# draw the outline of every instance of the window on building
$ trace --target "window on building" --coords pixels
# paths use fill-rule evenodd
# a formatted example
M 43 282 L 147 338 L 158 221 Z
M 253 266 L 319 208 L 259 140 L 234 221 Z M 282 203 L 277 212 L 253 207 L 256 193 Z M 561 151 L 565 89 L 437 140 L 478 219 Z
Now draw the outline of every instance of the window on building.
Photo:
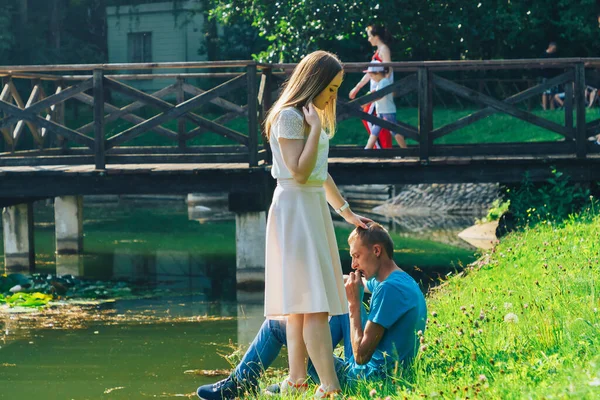
M 131 63 L 137 63 L 152 62 L 152 32 L 137 32 L 135 33 L 128 33 L 128 49 L 129 57 L 128 61 Z

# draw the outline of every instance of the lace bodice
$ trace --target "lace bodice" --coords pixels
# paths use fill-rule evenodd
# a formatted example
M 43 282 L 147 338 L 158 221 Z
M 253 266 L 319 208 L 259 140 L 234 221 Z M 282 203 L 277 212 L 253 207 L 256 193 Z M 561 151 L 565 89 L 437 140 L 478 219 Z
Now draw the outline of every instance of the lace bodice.
M 304 125 L 304 117 L 300 110 L 291 107 L 281 110 L 277 118 L 271 128 L 270 145 L 273 155 L 272 176 L 277 179 L 292 179 L 292 174 L 284 163 L 279 144 L 279 138 L 305 140 Z M 308 180 L 310 182 L 324 182 L 327 177 L 327 161 L 329 149 L 329 138 L 323 130 L 319 140 L 317 159 L 315 166 Z

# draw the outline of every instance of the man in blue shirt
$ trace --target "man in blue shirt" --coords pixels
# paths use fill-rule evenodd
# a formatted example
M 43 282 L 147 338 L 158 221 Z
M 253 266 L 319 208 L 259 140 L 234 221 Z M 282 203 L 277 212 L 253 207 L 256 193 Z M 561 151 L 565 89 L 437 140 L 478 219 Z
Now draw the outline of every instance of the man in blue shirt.
M 370 223 L 367 229 L 357 227 L 348 238 L 353 270 L 346 279 L 345 285 L 349 306 L 349 314 L 331 317 L 330 322 L 333 344 L 344 343 L 344 358 L 334 357 L 340 383 L 350 385 L 358 379 L 374 378 L 383 379 L 396 367 L 409 367 L 417 353 L 419 345 L 417 333 L 425 330 L 427 311 L 424 297 L 416 282 L 393 262 L 393 242 L 387 231 L 378 223 Z M 258 380 L 265 369 L 271 365 L 286 342 L 285 321 L 266 320 L 242 360 L 229 377 L 214 384 L 204 385 L 197 389 L 198 397 L 205 400 L 220 399 L 232 399 L 248 392 L 258 391 Z M 367 316 L 361 300 L 365 289 L 372 293 L 370 311 Z M 279 391 L 279 385 L 272 385 L 266 390 L 271 393 Z M 317 377 L 313 367 L 309 366 L 309 374 L 317 382 Z M 292 390 L 298 392 L 305 391 L 307 385 L 299 385 Z

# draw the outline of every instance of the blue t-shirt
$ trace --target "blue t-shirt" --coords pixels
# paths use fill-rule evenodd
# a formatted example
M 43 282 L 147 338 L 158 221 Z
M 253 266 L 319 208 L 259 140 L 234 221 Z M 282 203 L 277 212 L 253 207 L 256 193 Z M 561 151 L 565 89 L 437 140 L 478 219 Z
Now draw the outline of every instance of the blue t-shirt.
M 390 369 L 395 368 L 397 360 L 406 367 L 417 354 L 419 343 L 417 333 L 420 329 L 424 333 L 427 314 L 425 299 L 418 285 L 412 277 L 403 271 L 395 271 L 382 282 L 378 282 L 373 278 L 367 282 L 367 287 L 372 294 L 368 320 L 383 326 L 386 330 L 377 348 L 370 361 L 364 365 L 354 365 L 353 368 L 363 371 L 362 375 L 359 371 L 354 371 L 359 375 L 366 377 L 374 373 L 386 372 Z

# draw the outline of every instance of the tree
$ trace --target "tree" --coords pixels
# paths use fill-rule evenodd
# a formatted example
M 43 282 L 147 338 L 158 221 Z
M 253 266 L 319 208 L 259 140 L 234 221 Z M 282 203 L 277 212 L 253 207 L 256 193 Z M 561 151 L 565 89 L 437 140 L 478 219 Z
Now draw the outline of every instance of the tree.
M 322 0 L 214 0 L 211 16 L 226 24 L 250 24 L 268 41 L 268 47 L 254 56 L 261 61 L 296 61 L 303 55 L 318 48 L 336 52 L 343 60 L 360 61 L 367 60 L 372 52 L 364 35 L 365 28 L 371 21 L 385 25 L 396 39 L 390 46 L 394 60 L 487 59 L 500 58 L 536 58 L 541 54 L 550 40 L 558 41 L 561 56 L 594 57 L 600 48 L 600 31 L 597 21 L 595 0 L 553 0 L 542 2 L 531 0 L 478 0 L 466 2 L 462 0 L 398 0 L 391 2 L 356 0 L 349 2 L 337 2 Z

